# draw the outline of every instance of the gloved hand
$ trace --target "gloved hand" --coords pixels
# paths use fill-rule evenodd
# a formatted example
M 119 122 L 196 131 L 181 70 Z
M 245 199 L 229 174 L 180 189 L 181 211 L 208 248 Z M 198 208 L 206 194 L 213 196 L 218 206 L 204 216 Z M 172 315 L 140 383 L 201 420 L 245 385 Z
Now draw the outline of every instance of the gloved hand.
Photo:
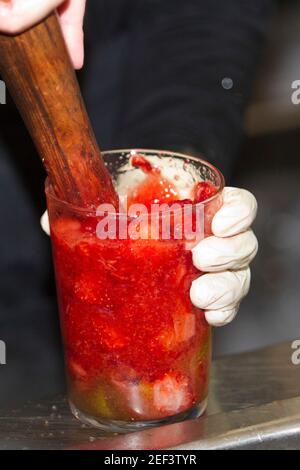
M 207 273 L 201 276 L 192 283 L 190 294 L 191 300 L 194 305 L 204 310 L 207 322 L 214 326 L 222 326 L 232 321 L 237 313 L 241 299 L 248 293 L 250 282 L 250 273 L 249 264 L 256 255 L 258 247 L 257 240 L 250 227 L 255 218 L 257 210 L 257 203 L 255 197 L 249 192 L 243 189 L 227 187 L 223 189 L 223 205 L 213 218 L 212 225 L 213 235 L 200 241 L 193 250 L 193 263 L 201 271 Z M 41 219 L 42 228 L 49 236 L 50 232 L 47 211 Z
M 193 250 L 193 262 L 198 269 L 206 273 L 193 282 L 190 292 L 191 301 L 195 306 L 205 310 L 206 321 L 213 326 L 222 326 L 232 321 L 236 315 L 241 301 L 248 293 L 250 285 L 250 273 L 249 264 L 257 254 L 258 244 L 256 238 L 250 227 L 256 217 L 257 209 L 257 203 L 255 198 L 248 190 L 226 187 L 223 191 L 223 205 L 213 218 L 212 225 L 213 236 L 203 239 Z
M 45 17 L 52 11 L 57 8 L 63 32 L 70 54 L 74 66 L 77 70 L 82 67 L 84 58 L 83 39 L 83 32 L 82 28 L 85 8 L 86 0 L 0 0 L 0 31 L 6 33 L 13 34 L 20 33 L 41 20 Z

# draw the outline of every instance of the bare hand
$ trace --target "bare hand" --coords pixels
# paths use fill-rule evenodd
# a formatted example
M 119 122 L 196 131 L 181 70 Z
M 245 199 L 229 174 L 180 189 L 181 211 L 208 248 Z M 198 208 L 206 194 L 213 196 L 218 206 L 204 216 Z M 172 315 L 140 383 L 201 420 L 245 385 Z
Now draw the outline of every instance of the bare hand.
M 0 0 L 0 31 L 9 34 L 15 34 L 20 33 L 46 17 L 49 13 L 57 8 L 63 32 L 69 51 L 74 66 L 77 70 L 82 67 L 84 58 L 83 35 L 83 22 L 86 0 Z

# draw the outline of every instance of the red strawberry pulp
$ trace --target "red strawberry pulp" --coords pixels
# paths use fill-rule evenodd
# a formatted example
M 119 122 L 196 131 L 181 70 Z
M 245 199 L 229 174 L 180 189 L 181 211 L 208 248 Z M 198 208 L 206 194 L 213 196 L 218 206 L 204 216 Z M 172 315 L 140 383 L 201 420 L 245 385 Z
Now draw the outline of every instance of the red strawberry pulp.
M 48 200 L 56 275 L 71 401 L 81 412 L 102 420 L 143 421 L 159 419 L 185 412 L 205 399 L 207 392 L 210 355 L 210 330 L 202 311 L 192 305 L 189 294 L 191 282 L 201 274 L 193 267 L 191 252 L 186 248 L 184 240 L 138 239 L 99 239 L 96 234 L 97 217 L 78 216 L 61 209 L 57 212 L 54 201 Z M 179 202 L 183 204 L 204 201 L 215 194 L 216 190 L 210 183 L 198 182 L 192 190 L 193 200 L 181 200 L 174 184 L 161 176 L 160 171 L 142 156 L 138 156 L 131 160 L 132 165 L 144 171 L 146 178 L 128 195 L 130 203 L 141 202 L 148 207 L 154 202 Z

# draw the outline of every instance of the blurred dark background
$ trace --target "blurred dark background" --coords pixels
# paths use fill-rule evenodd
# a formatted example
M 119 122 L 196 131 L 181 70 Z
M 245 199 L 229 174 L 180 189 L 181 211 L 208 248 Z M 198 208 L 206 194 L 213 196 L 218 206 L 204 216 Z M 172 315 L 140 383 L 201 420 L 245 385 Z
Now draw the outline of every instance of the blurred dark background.
M 242 304 L 238 317 L 231 325 L 215 331 L 214 352 L 215 356 L 257 348 L 300 337 L 299 291 L 300 271 L 300 201 L 298 193 L 300 138 L 300 105 L 291 104 L 292 82 L 300 79 L 300 1 L 283 2 L 230 0 L 226 2 L 137 0 L 104 0 L 89 3 L 86 21 L 86 65 L 79 77 L 97 137 L 103 149 L 136 146 L 181 150 L 203 155 L 218 166 L 225 173 L 228 184 L 249 189 L 258 198 L 259 214 L 254 227 L 260 243 L 260 251 L 253 265 L 252 290 Z M 44 171 L 10 97 L 6 105 L 0 105 L 0 278 L 0 338 L 7 343 L 7 365 L 0 367 L 0 407 L 49 396 L 64 390 L 62 355 L 49 240 L 39 228 L 39 219 L 46 206 L 43 190 Z

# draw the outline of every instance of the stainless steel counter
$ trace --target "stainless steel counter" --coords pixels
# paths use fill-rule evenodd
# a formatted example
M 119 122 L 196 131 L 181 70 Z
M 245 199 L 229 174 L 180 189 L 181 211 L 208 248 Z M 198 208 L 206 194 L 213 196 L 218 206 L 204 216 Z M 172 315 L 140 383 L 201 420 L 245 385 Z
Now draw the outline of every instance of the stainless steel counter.
M 293 365 L 291 359 L 292 351 L 290 342 L 254 352 L 225 357 L 214 362 L 208 410 L 204 416 L 198 419 L 125 435 L 109 435 L 81 424 L 71 416 L 66 400 L 62 397 L 39 403 L 29 403 L 21 408 L 0 413 L 0 449 L 131 449 L 296 449 L 300 449 L 300 366 Z

